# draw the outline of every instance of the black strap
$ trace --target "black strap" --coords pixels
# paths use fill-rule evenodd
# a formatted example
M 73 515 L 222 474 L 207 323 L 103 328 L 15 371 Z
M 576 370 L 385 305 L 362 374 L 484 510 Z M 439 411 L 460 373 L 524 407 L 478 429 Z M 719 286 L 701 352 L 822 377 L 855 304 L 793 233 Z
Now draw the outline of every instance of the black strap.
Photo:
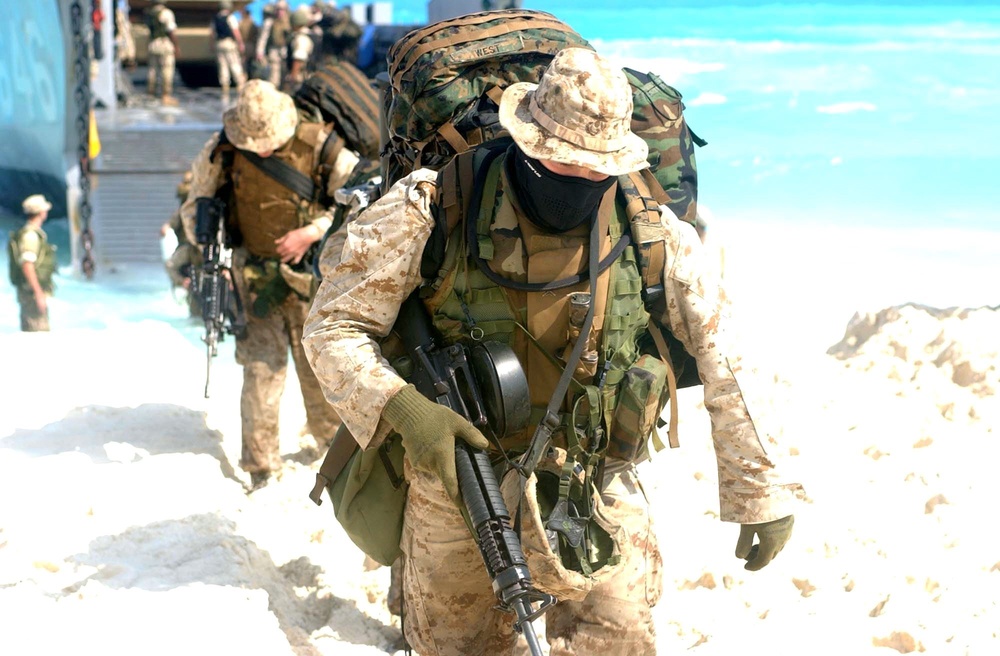
M 290 165 L 274 156 L 263 158 L 251 151 L 241 150 L 241 154 L 252 164 L 265 174 L 303 198 L 311 202 L 316 200 L 314 183 L 311 179 Z

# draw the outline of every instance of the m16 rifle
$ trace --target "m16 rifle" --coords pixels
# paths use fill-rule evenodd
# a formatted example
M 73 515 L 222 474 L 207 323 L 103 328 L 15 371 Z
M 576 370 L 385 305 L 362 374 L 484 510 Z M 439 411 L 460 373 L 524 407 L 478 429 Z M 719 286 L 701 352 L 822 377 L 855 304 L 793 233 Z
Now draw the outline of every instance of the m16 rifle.
M 232 263 L 233 251 L 225 225 L 225 203 L 221 199 L 202 197 L 196 199 L 196 219 L 195 232 L 197 243 L 203 248 L 203 264 L 198 281 L 198 291 L 201 301 L 205 331 L 203 339 L 206 345 L 206 376 L 204 397 L 209 398 L 211 363 L 218 351 L 218 343 L 222 341 L 226 333 L 240 336 L 245 328 L 245 321 L 239 296 L 233 285 Z
M 512 349 L 498 342 L 482 342 L 470 348 L 462 344 L 440 346 L 429 318 L 419 298 L 414 293 L 403 303 L 394 328 L 405 346 L 411 361 L 395 363 L 422 394 L 462 415 L 497 445 L 500 438 L 523 429 L 530 418 L 530 403 L 525 375 Z M 462 440 L 456 440 L 456 469 L 463 500 L 500 608 L 516 614 L 515 629 L 524 635 L 532 654 L 538 656 L 543 653 L 531 623 L 555 603 L 555 598 L 534 588 L 518 536 L 511 526 L 511 518 L 487 453 L 471 446 Z

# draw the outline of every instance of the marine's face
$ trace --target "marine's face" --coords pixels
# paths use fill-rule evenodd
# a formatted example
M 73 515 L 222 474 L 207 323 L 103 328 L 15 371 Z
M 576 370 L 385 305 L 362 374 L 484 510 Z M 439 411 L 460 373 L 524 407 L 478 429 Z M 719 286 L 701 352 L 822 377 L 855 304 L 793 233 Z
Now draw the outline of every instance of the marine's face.
M 599 182 L 609 178 L 608 174 L 597 172 L 581 166 L 562 163 L 551 160 L 540 159 L 541 164 L 550 171 L 559 175 L 582 178 L 595 182 Z

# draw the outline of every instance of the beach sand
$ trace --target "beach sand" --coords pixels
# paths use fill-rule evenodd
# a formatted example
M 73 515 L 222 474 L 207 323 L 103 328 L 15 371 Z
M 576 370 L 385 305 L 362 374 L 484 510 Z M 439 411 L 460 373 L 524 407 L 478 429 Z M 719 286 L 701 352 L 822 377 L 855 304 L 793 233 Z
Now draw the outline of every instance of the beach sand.
M 935 309 L 989 305 L 988 259 L 998 252 L 996 235 L 921 236 L 889 231 L 870 233 L 714 222 L 709 243 L 726 244 L 724 269 L 736 312 L 748 322 L 744 340 L 759 348 L 784 432 L 777 454 L 807 489 L 811 501 L 798 512 L 792 541 L 769 567 L 749 573 L 733 555 L 739 527 L 719 522 L 715 463 L 700 388 L 684 390 L 680 405 L 681 449 L 662 451 L 641 466 L 664 556 L 664 594 L 655 612 L 660 652 L 719 656 L 753 652 L 778 656 L 912 653 L 988 655 L 1000 648 L 1000 560 L 991 520 L 1000 489 L 1000 449 L 992 429 L 1000 415 L 996 398 L 1000 316 L 994 309 Z M 0 350 L 4 355 L 0 424 L 0 651 L 4 654 L 199 654 L 219 653 L 365 656 L 399 651 L 399 623 L 387 611 L 388 568 L 364 568 L 364 557 L 340 531 L 328 500 L 319 509 L 307 499 L 318 464 L 296 454 L 311 445 L 293 374 L 282 402 L 282 449 L 286 463 L 278 481 L 247 497 L 238 465 L 240 369 L 233 363 L 231 338 L 213 363 L 211 399 L 202 399 L 205 361 L 200 328 L 167 293 L 163 271 L 139 267 L 85 281 L 64 277 L 52 310 L 52 334 L 18 334 L 15 302 L 8 287 L 0 295 Z

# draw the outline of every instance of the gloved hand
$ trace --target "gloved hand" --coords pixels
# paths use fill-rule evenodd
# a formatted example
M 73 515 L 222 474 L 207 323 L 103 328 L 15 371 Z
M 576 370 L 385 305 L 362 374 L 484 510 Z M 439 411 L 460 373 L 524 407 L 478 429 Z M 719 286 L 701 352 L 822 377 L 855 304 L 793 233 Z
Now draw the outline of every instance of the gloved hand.
M 762 569 L 781 551 L 790 538 L 794 521 L 793 514 L 780 519 L 762 523 L 742 525 L 735 552 L 736 557 L 746 559 L 745 570 L 756 571 Z M 759 539 L 759 544 L 753 544 L 755 534 Z
M 398 391 L 384 406 L 382 415 L 400 435 L 408 458 L 414 468 L 432 474 L 441 480 L 448 495 L 457 504 L 461 504 L 455 461 L 455 437 L 460 438 L 472 446 L 481 449 L 489 448 L 489 442 L 469 421 L 449 408 L 433 402 L 425 397 L 411 384 Z

